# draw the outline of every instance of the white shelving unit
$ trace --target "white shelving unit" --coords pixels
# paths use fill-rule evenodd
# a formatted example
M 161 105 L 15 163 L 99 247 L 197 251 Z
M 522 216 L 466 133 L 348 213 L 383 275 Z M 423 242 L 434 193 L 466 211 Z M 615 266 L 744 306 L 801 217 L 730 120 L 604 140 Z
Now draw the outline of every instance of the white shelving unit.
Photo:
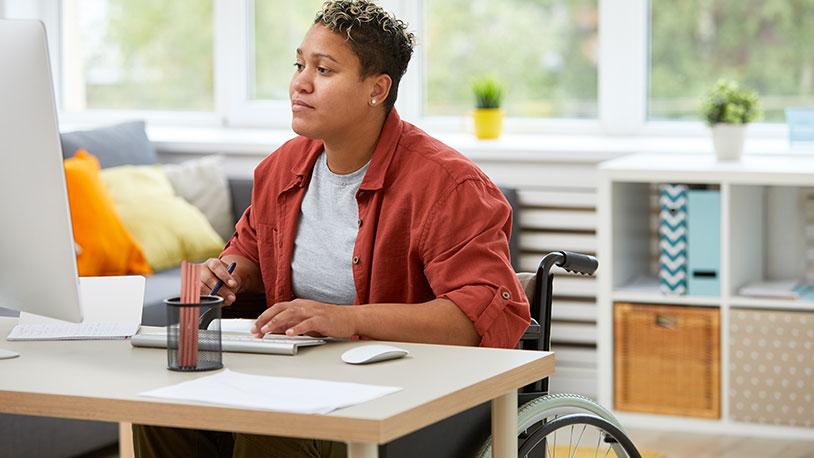
M 710 155 L 635 154 L 604 162 L 599 166 L 598 225 L 598 256 L 600 263 L 598 301 L 598 342 L 599 402 L 606 407 L 614 407 L 614 337 L 613 308 L 615 302 L 708 307 L 717 307 L 720 311 L 721 418 L 713 420 L 664 415 L 615 412 L 625 426 L 689 431 L 814 438 L 814 428 L 803 426 L 783 426 L 737 421 L 730 412 L 730 311 L 735 310 L 799 312 L 810 313 L 814 323 L 814 302 L 794 300 L 764 299 L 737 296 L 738 289 L 747 283 L 791 277 L 805 278 L 806 269 L 804 258 L 803 206 L 798 196 L 809 187 L 814 188 L 814 158 L 801 156 L 792 157 L 748 156 L 737 162 L 718 162 Z M 653 186 L 664 183 L 682 183 L 692 185 L 711 185 L 720 189 L 721 203 L 721 295 L 716 297 L 666 296 L 659 293 L 657 280 L 641 281 L 652 272 L 657 248 L 653 242 Z M 814 403 L 810 400 L 801 400 L 814 420 Z M 810 362 L 813 349 L 798 348 Z M 814 374 L 808 377 L 808 392 L 814 392 Z

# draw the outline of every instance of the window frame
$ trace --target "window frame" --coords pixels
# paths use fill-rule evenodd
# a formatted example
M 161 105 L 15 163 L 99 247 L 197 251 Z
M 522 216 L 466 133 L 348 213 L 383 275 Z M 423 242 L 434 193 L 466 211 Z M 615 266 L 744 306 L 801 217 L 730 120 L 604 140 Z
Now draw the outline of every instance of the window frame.
M 64 111 L 62 96 L 63 90 L 62 8 L 60 0 L 0 0 L 0 16 L 31 17 L 43 20 L 49 32 L 51 55 L 55 78 L 55 89 L 61 120 L 74 124 L 92 124 L 139 117 L 160 125 L 231 127 L 259 127 L 280 130 L 290 130 L 291 115 L 288 101 L 250 99 L 250 71 L 253 52 L 251 40 L 253 21 L 251 17 L 253 0 L 213 0 L 214 14 L 214 108 L 212 112 L 188 112 L 109 110 Z M 507 118 L 503 129 L 509 133 L 536 134 L 576 134 L 622 136 L 687 136 L 698 137 L 708 135 L 708 130 L 702 121 L 652 121 L 647 118 L 649 56 L 649 0 L 597 0 L 598 12 L 599 55 L 598 66 L 598 115 L 596 119 L 528 118 Z M 402 117 L 433 133 L 459 133 L 469 130 L 467 116 L 423 116 L 423 71 L 426 64 L 423 43 L 423 0 L 380 0 L 381 5 L 409 24 L 416 34 L 418 42 L 414 56 L 400 86 L 400 97 L 396 105 Z M 787 134 L 785 123 L 753 123 L 749 135 L 764 138 L 780 138 Z M 405 94 L 419 94 L 409 98 Z

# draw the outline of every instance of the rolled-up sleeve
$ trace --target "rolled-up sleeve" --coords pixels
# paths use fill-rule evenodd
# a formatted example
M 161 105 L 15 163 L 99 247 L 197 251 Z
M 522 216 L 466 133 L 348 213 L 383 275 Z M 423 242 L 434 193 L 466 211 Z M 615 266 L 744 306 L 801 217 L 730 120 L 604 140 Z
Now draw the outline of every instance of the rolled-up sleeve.
M 232 237 L 227 243 L 220 257 L 232 254 L 243 256 L 249 259 L 254 263 L 259 265 L 259 256 L 256 231 L 252 222 L 252 207 L 250 206 L 244 213 L 236 225 L 235 232 Z
M 470 318 L 481 338 L 480 346 L 514 348 L 530 323 L 529 304 L 510 262 L 508 240 L 511 228 L 511 207 L 496 187 L 479 179 L 469 179 L 461 182 L 444 198 L 437 202 L 425 224 L 420 245 L 424 264 L 424 272 L 436 297 L 450 299 Z

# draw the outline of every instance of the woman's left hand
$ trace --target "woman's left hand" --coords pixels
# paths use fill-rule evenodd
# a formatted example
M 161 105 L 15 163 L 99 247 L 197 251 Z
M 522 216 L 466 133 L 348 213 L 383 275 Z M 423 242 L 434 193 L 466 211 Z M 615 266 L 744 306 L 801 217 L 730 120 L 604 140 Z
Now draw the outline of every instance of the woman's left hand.
M 352 338 L 356 333 L 356 328 L 354 320 L 354 306 L 348 306 L 327 304 L 311 300 L 301 299 L 296 299 L 288 302 L 280 302 L 275 304 L 260 315 L 251 331 L 256 337 L 261 337 L 266 333 L 283 334 L 294 336 L 302 334 L 340 338 Z

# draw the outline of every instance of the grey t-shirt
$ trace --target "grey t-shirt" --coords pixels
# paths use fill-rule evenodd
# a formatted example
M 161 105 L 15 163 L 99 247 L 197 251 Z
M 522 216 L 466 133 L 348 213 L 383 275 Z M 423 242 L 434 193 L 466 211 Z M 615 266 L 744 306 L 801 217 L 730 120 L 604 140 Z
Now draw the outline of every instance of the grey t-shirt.
M 355 197 L 370 163 L 352 173 L 344 175 L 335 174 L 328 167 L 324 150 L 315 163 L 310 182 L 303 199 L 295 241 L 291 267 L 292 289 L 295 297 L 314 300 L 331 304 L 352 305 L 356 294 L 352 270 L 352 257 L 358 230 L 358 206 Z

